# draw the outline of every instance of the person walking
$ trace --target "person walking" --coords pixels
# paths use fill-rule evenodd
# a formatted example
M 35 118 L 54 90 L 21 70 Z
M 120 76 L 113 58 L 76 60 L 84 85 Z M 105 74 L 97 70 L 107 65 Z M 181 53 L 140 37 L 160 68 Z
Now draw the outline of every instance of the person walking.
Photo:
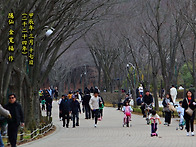
M 12 117 L 11 119 L 8 119 L 8 138 L 11 145 L 11 147 L 16 147 L 17 137 L 18 128 L 21 124 L 22 127 L 24 127 L 24 114 L 23 116 L 22 106 L 17 102 L 16 101 L 16 95 L 14 94 L 10 94 L 9 97 L 9 102 L 6 106 L 5 104 L 5 109 L 9 110 L 10 113 Z
M 172 87 L 170 90 L 170 94 L 174 104 L 175 104 L 176 100 L 177 92 L 177 90 L 174 86 L 173 84 Z
M 77 90 L 76 93 L 76 97 L 79 103 L 83 102 L 82 101 L 82 96 L 79 92 L 81 91 Z
M 46 107 L 46 114 L 47 116 L 51 116 L 52 106 L 52 101 L 53 101 L 49 93 L 48 92 L 47 90 L 45 95 Z
M 50 86 L 48 89 L 49 90 L 47 90 L 50 95 L 50 96 L 53 100 L 53 88 L 52 90 Z
M 99 106 L 100 116 L 100 120 L 103 119 L 103 112 L 104 106 L 104 102 L 103 98 L 99 95 L 100 99 L 99 102 Z
M 81 115 L 81 111 L 80 104 L 76 99 L 76 96 L 74 95 L 72 95 L 71 110 L 71 111 L 73 118 L 73 128 L 75 128 L 75 126 L 79 126 L 79 111 Z M 75 122 L 76 119 L 76 124 Z
M 94 125 L 95 129 L 97 126 L 97 122 L 99 114 L 99 105 L 102 104 L 101 98 L 98 96 L 99 94 L 98 90 L 96 88 L 94 91 L 94 94 L 91 98 L 89 102 L 90 107 L 92 111 L 94 111 L 95 124 Z
M 83 98 L 83 103 L 85 110 L 85 119 L 90 119 L 91 117 L 91 111 L 90 107 L 89 102 L 91 98 L 90 93 L 90 91 L 87 91 Z
M 187 136 L 189 136 L 190 124 L 191 126 L 191 135 L 194 136 L 194 122 L 195 114 L 194 110 L 196 106 L 195 99 L 194 101 L 194 96 L 191 91 L 187 91 L 186 96 L 187 97 L 183 99 L 182 106 L 184 109 L 184 119 L 186 120 L 186 124 Z M 187 111 L 192 111 L 193 113 L 191 114 Z
M 9 111 L 3 108 L 1 104 L 0 105 L 0 115 L 4 116 L 3 117 L 11 119 L 11 115 Z M 1 132 L 0 134 L 0 147 L 4 147 L 3 140 L 2 142 Z M 1 126 L 2 128 L 2 123 Z
M 66 128 L 70 127 L 69 126 L 69 121 L 70 119 L 69 114 L 71 113 L 70 110 L 71 112 L 70 107 L 70 101 L 67 97 L 66 95 L 62 95 L 60 105 L 59 104 L 60 113 L 62 117 L 63 123 L 63 127 L 65 127 L 65 118 L 67 120 L 66 123 Z
M 57 101 L 59 94 L 58 88 L 56 86 L 54 92 L 54 97 L 56 101 Z
M 163 99 L 162 105 L 164 106 L 163 110 L 165 113 L 165 121 L 164 125 L 168 125 L 168 127 L 171 122 L 171 110 L 169 109 L 169 105 L 173 105 L 173 101 L 170 94 L 168 94 L 167 93 L 166 98 Z
M 42 107 L 42 111 L 45 110 L 45 106 L 46 100 L 44 99 L 41 100 Z

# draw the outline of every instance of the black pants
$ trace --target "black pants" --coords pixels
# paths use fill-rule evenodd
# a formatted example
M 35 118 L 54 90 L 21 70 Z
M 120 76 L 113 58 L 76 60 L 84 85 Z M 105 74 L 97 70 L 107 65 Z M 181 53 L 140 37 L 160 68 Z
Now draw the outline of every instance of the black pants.
M 74 125 L 79 126 L 79 112 L 71 114 L 73 115 L 73 127 L 74 127 L 76 126 Z M 75 122 L 76 119 L 76 124 Z
M 154 124 L 153 122 L 151 125 L 151 133 L 156 133 L 157 129 L 157 123 Z
M 65 127 L 65 118 L 67 120 L 66 125 L 66 127 L 69 127 L 69 118 L 70 120 L 69 116 L 69 112 L 65 112 L 67 113 L 63 113 L 61 114 L 63 122 L 63 127 Z
M 171 122 L 171 111 L 167 112 L 165 112 L 165 123 L 166 121 L 169 125 Z
M 140 109 L 142 110 L 142 114 L 145 115 L 145 110 L 144 112 L 145 108 L 145 104 L 141 105 Z
M 17 137 L 18 127 L 19 126 L 14 123 L 9 123 L 8 126 L 8 138 L 11 145 L 11 147 L 16 147 Z
M 42 110 L 45 110 L 45 104 L 42 104 Z
M 98 110 L 100 111 L 100 116 L 102 119 L 103 115 L 103 109 Z
M 46 105 L 46 114 L 47 116 L 51 116 L 52 106 L 53 105 L 48 105 L 50 104 Z
M 95 109 L 97 110 L 93 110 L 94 114 L 95 122 L 96 125 L 97 123 L 97 122 L 99 115 L 99 109 Z
M 86 119 L 90 119 L 91 117 L 91 110 L 89 105 L 85 105 L 85 117 Z
M 94 119 L 95 113 L 95 112 L 96 111 L 92 110 L 91 109 L 92 119 Z
M 186 128 L 188 133 L 190 130 L 190 123 L 191 125 L 191 132 L 195 131 L 194 130 L 194 117 L 193 120 L 191 116 L 191 119 L 186 119 Z
M 118 110 L 120 110 L 122 108 L 123 104 L 124 103 L 118 103 Z

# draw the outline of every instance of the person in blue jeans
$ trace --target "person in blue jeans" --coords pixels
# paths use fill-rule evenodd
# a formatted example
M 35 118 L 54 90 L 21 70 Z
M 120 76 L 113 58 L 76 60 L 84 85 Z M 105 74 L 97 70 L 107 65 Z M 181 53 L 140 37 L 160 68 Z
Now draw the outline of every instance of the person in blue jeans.
M 72 95 L 71 110 L 73 118 L 73 128 L 75 128 L 75 126 L 79 126 L 79 111 L 81 115 L 81 111 L 80 104 L 76 99 L 76 96 L 74 95 Z M 75 122 L 76 119 L 76 124 Z
M 3 108 L 1 104 L 0 105 L 0 115 L 2 115 L 7 118 L 11 118 L 11 115 L 9 111 Z M 1 131 L 0 133 L 0 147 L 4 147 L 3 140 L 2 142 Z

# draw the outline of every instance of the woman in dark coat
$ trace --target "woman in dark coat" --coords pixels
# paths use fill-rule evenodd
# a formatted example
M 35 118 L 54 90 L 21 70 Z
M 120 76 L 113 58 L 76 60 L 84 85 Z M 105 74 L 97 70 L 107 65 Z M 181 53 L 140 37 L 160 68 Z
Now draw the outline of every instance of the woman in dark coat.
M 187 97 L 183 99 L 182 106 L 184 109 L 184 118 L 186 121 L 187 136 L 189 136 L 190 125 L 191 123 L 191 135 L 194 136 L 194 122 L 195 112 L 193 112 L 192 116 L 191 116 L 185 111 L 189 108 L 188 107 L 194 111 L 195 107 L 196 103 L 195 104 L 194 96 L 191 91 L 187 91 L 186 96 Z
M 173 101 L 170 94 L 168 94 L 167 93 L 166 98 L 164 98 L 162 103 L 164 107 L 165 111 L 165 124 L 163 125 L 168 125 L 168 127 L 171 122 L 171 111 L 169 110 L 169 106 L 172 102 L 173 105 Z

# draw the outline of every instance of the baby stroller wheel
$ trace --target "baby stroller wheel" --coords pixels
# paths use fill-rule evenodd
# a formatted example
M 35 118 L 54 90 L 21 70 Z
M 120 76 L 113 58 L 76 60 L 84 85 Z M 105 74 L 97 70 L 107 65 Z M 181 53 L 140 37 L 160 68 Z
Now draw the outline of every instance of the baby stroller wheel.
M 179 126 L 180 130 L 183 130 L 183 126 Z

